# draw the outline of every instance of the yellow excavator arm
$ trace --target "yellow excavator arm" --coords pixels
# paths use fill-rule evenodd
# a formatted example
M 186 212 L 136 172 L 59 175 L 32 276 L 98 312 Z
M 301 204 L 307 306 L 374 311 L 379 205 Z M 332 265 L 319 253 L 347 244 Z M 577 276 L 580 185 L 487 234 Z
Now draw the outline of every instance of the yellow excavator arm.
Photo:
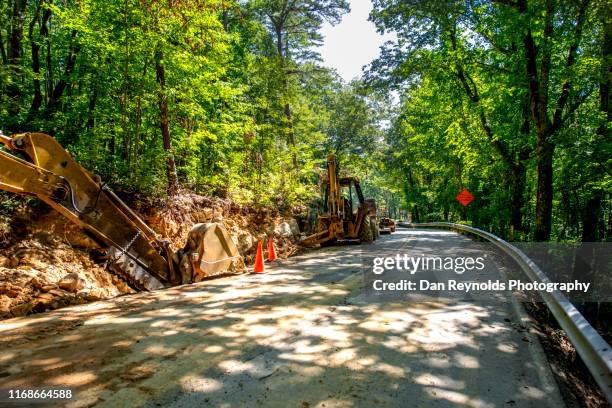
M 191 234 L 187 244 L 179 253 L 174 254 L 167 240 L 160 239 L 154 231 L 99 179 L 80 166 L 60 144 L 50 136 L 42 133 L 28 133 L 5 136 L 0 133 L 0 141 L 8 151 L 0 150 L 0 189 L 16 193 L 36 196 L 66 217 L 86 230 L 108 248 L 109 266 L 112 271 L 118 274 L 130 284 L 140 290 L 152 290 L 192 282 L 197 274 L 206 275 L 205 253 L 216 253 L 216 258 L 207 261 L 215 263 L 215 271 L 228 267 L 232 260 L 238 256 L 238 251 L 226 232 L 217 223 L 205 227 L 215 231 L 221 228 L 221 233 L 202 235 L 202 226 Z M 179 268 L 186 258 L 190 260 L 185 267 Z M 198 242 L 192 236 L 200 237 Z

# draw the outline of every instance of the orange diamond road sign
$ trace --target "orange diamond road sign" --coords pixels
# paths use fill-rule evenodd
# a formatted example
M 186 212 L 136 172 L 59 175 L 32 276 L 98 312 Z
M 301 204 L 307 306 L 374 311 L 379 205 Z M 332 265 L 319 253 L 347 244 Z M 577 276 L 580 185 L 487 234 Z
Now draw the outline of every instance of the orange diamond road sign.
M 474 199 L 474 196 L 465 188 L 455 197 L 458 202 L 465 207 L 471 203 Z

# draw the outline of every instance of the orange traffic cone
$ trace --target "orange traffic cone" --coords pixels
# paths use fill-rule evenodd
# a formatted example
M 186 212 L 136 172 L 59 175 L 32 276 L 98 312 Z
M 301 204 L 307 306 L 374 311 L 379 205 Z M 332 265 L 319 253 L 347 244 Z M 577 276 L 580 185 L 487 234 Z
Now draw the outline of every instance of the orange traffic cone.
M 256 258 L 254 268 L 254 273 L 262 273 L 264 272 L 263 251 L 262 247 L 262 243 L 261 239 L 258 243 L 257 251 L 256 254 Z
M 275 251 L 273 240 L 273 238 L 269 238 L 268 243 L 268 261 L 270 261 L 271 262 L 276 260 L 277 258 Z

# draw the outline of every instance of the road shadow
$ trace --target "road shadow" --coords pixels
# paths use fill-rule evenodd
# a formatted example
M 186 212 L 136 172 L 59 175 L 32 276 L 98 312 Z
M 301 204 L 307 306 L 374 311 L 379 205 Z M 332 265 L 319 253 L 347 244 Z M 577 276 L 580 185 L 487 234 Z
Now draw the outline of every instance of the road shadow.
M 62 406 L 225 407 L 501 407 L 559 407 L 555 388 L 548 383 L 540 360 L 534 359 L 533 337 L 509 298 L 493 298 L 485 303 L 439 299 L 416 302 L 377 302 L 362 299 L 361 259 L 342 248 L 325 248 L 281 263 L 263 275 L 242 275 L 150 293 L 144 293 L 0 323 L 0 388 L 72 387 L 78 397 Z M 363 247 L 363 251 L 379 252 L 390 246 L 416 245 L 412 236 L 386 236 L 379 243 Z M 436 234 L 425 239 L 445 239 Z

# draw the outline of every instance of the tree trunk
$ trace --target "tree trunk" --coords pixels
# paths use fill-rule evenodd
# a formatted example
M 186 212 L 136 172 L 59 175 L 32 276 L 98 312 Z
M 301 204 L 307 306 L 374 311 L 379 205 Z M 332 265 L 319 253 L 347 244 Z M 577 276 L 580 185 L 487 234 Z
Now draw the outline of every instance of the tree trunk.
M 285 115 L 287 120 L 288 140 L 289 145 L 294 149 L 296 144 L 295 139 L 295 135 L 293 125 L 293 121 L 291 107 L 288 101 L 286 101 L 284 108 Z M 292 154 L 292 162 L 294 167 L 297 168 L 298 163 L 297 162 L 297 156 L 295 150 Z M 287 79 L 285 79 L 285 90 L 286 98 L 288 98 L 288 86 Z
M 0 55 L 2 62 L 2 64 L 6 65 L 7 63 L 7 56 L 6 51 L 4 45 L 4 40 L 2 34 L 2 30 L 0 30 Z
M 413 207 L 412 216 L 413 220 L 411 221 L 414 223 L 419 223 L 421 222 L 419 209 L 417 205 L 415 204 Z
M 549 241 L 552 229 L 553 173 L 553 159 L 555 147 L 552 136 L 564 126 L 565 119 L 562 115 L 572 89 L 571 77 L 563 84 L 561 93 L 556 103 L 552 122 L 548 115 L 550 78 L 553 43 L 555 4 L 552 0 L 547 0 L 543 34 L 541 42 L 537 47 L 530 28 L 527 28 L 524 38 L 526 69 L 530 99 L 530 108 L 532 117 L 536 127 L 537 141 L 536 153 L 537 159 L 537 172 L 538 176 L 537 189 L 535 241 Z M 582 0 L 579 7 L 573 39 L 568 50 L 567 59 L 565 63 L 566 71 L 574 65 L 582 34 L 582 28 L 585 22 L 587 9 L 591 0 Z M 521 0 L 519 10 L 523 13 L 527 11 L 526 2 Z M 538 74 L 538 60 L 540 65 Z
M 142 94 L 137 95 L 136 111 L 136 115 L 135 126 L 136 126 L 134 138 L 134 149 L 133 154 L 136 162 L 138 162 L 140 141 L 141 141 L 143 116 L 142 101 Z M 148 68 L 149 63 L 149 59 L 145 58 L 142 76 L 143 81 L 146 76 Z M 145 133 L 146 136 L 146 130 Z
M 598 140 L 598 151 L 604 155 L 610 150 L 603 146 L 611 144 L 608 134 L 608 127 L 611 117 L 609 105 L 610 78 L 612 67 L 610 63 L 610 49 L 612 46 L 612 25 L 607 18 L 603 17 L 604 33 L 604 40 L 602 44 L 602 60 L 601 73 L 599 85 L 599 109 L 603 117 L 597 130 Z M 602 189 L 597 188 L 592 190 L 590 196 L 587 200 L 583 215 L 582 242 L 594 242 L 600 240 L 599 227 L 600 223 L 602 203 L 604 196 Z M 599 161 L 604 162 L 608 157 L 598 157 Z
M 287 143 L 293 148 L 295 148 L 295 137 L 293 125 L 293 120 L 291 107 L 289 101 L 289 84 L 286 69 L 286 58 L 285 54 L 286 50 L 283 46 L 283 39 L 282 30 L 283 28 L 280 24 L 275 27 L 277 51 L 280 59 L 283 81 L 283 88 L 285 100 L 284 108 L 284 112 L 287 122 Z M 292 161 L 294 168 L 297 168 L 297 155 L 294 149 L 292 156 Z
M 599 233 L 598 235 L 601 212 L 601 207 L 603 195 L 601 190 L 595 190 L 587 201 L 584 210 L 583 216 L 582 237 L 581 242 L 595 242 L 599 240 Z
M 7 60 L 11 74 L 13 79 L 6 90 L 9 101 L 9 116 L 16 116 L 19 112 L 19 100 L 22 96 L 20 87 L 22 50 L 23 29 L 25 10 L 27 4 L 27 0 L 14 0 L 13 4 L 8 50 Z
M 43 24 L 41 24 L 41 37 L 45 39 L 46 45 L 46 70 L 45 74 L 47 102 L 50 95 L 51 95 L 54 83 L 51 42 L 49 38 L 49 22 L 51 15 L 51 10 L 47 9 L 43 18 Z
M 54 87 L 49 100 L 47 107 L 48 114 L 52 113 L 58 108 L 65 91 L 69 83 L 68 81 L 75 68 L 77 55 L 80 49 L 80 48 L 76 43 L 76 39 L 78 32 L 77 30 L 73 30 L 71 34 L 71 42 L 69 48 L 64 71 L 62 77 Z
M 128 125 L 129 85 L 130 80 L 129 73 L 130 44 L 129 41 L 129 5 L 128 1 L 124 1 L 124 47 L 123 76 L 122 94 L 120 99 L 121 109 L 121 124 L 123 132 L 123 142 L 122 157 L 126 162 L 129 170 L 130 166 L 130 141 Z
M 524 205 L 524 192 L 526 181 L 526 169 L 523 163 L 519 162 L 512 168 L 511 187 L 511 224 L 513 231 L 518 232 L 523 231 L 522 212 Z
M 526 185 L 526 180 L 527 176 L 525 163 L 529 158 L 532 151 L 531 147 L 523 146 L 519 152 L 512 168 L 512 189 L 511 212 L 511 220 L 512 232 L 524 232 L 523 217 L 523 208 L 525 205 L 525 201 L 524 197 Z M 523 121 L 519 130 L 520 137 L 525 141 L 529 140 L 531 129 L 530 96 L 526 93 L 523 101 L 522 116 Z
M 222 14 L 222 21 L 223 27 L 225 32 L 229 32 L 229 14 L 227 10 L 224 10 Z
M 165 68 L 163 62 L 163 51 L 158 49 L 155 54 L 156 75 L 159 86 L 159 91 L 158 95 L 160 118 L 160 128 L 163 140 L 163 146 L 166 153 L 166 164 L 168 184 L 168 195 L 176 195 L 179 189 L 178 179 L 171 138 L 169 127 L 168 110 L 167 97 L 165 91 Z
M 116 148 L 116 136 L 114 130 L 111 134 L 111 138 L 108 145 L 109 151 L 112 158 L 114 159 Z M 114 169 L 114 165 L 113 163 L 113 167 Z
M 23 30 L 24 16 L 27 0 L 14 0 L 11 18 L 10 34 L 8 48 L 8 62 L 12 65 L 19 65 L 22 55 L 22 46 Z
M 583 224 L 581 242 L 577 248 L 572 275 L 572 279 L 576 279 L 586 283 L 593 284 L 597 275 L 597 250 L 593 245 L 588 243 L 598 241 L 598 228 L 601 212 L 601 207 L 603 195 L 601 190 L 595 190 L 587 201 L 584 209 L 583 218 Z M 581 300 L 577 305 L 579 309 L 587 319 L 592 319 L 597 317 L 597 311 L 598 307 L 597 303 L 588 298 L 586 294 L 578 295 Z
M 550 239 L 552 224 L 553 181 L 553 159 L 555 146 L 548 141 L 548 134 L 543 135 L 538 135 L 538 144 L 536 149 L 537 159 L 537 189 L 536 198 L 535 241 L 547 241 Z
M 600 106 L 600 110 L 605 117 L 597 131 L 600 136 L 608 136 L 608 124 L 612 118 L 611 112 L 609 108 L 609 99 L 610 85 L 612 74 L 612 67 L 610 54 L 612 46 L 612 24 L 609 18 L 604 17 L 604 41 L 602 45 L 602 60 L 601 77 L 599 86 Z
M 34 37 L 34 28 L 39 19 L 41 6 L 44 4 L 44 0 L 40 0 L 38 4 L 33 18 L 29 26 L 29 34 L 32 58 L 32 70 L 34 74 L 33 82 L 34 94 L 30 110 L 30 114 L 33 114 L 38 111 L 43 101 L 41 89 L 40 76 L 40 46 Z
M 548 241 L 550 237 L 552 217 L 552 188 L 553 176 L 552 165 L 555 146 L 549 140 L 551 127 L 547 112 L 548 106 L 548 76 L 546 64 L 546 53 L 550 53 L 550 50 L 543 50 L 544 54 L 539 80 L 538 78 L 537 59 L 538 48 L 536 46 L 530 30 L 529 29 L 524 39 L 526 58 L 526 69 L 530 99 L 530 111 L 536 127 L 537 141 L 536 153 L 537 161 L 537 181 L 536 204 L 535 235 L 535 241 Z
M 88 111 L 88 118 L 86 126 L 87 129 L 92 130 L 95 125 L 95 110 L 97 102 L 98 92 L 98 78 L 96 77 L 92 85 L 92 93 L 90 97 Z
M 406 198 L 409 199 L 411 194 L 416 190 L 415 184 L 412 173 L 411 169 L 407 167 L 407 177 L 409 185 L 409 189 L 406 193 Z M 417 224 L 421 220 L 420 216 L 420 212 L 417 204 L 414 204 L 411 213 L 412 222 Z M 415 200 L 418 197 L 414 197 Z
M 512 176 L 509 180 L 511 192 L 511 223 L 513 231 L 522 231 L 522 210 L 524 203 L 523 195 L 525 186 L 526 170 L 522 162 L 524 156 L 520 153 L 518 159 L 514 157 L 509 148 L 503 141 L 495 137 L 492 127 L 481 104 L 479 93 L 475 83 L 469 74 L 464 70 L 462 65 L 458 63 L 456 65 L 457 70 L 456 74 L 470 102 L 478 111 L 481 126 L 485 134 L 492 145 L 502 159 L 505 165 L 510 169 Z M 520 129 L 521 134 L 529 134 L 529 119 L 528 100 L 526 106 L 527 110 L 523 113 L 523 117 L 527 116 Z M 456 32 L 454 30 L 452 34 L 453 47 L 456 48 Z M 467 208 L 462 209 L 462 217 L 466 220 L 467 212 Z M 460 178 L 460 184 L 463 184 Z
M 610 240 L 612 237 L 612 214 L 608 213 L 608 218 L 606 226 L 605 236 L 604 238 L 606 242 L 610 241 Z
M 277 51 L 278 55 L 281 60 L 282 61 L 284 57 L 283 47 L 282 32 L 282 27 L 280 24 L 275 27 L 276 41 Z

